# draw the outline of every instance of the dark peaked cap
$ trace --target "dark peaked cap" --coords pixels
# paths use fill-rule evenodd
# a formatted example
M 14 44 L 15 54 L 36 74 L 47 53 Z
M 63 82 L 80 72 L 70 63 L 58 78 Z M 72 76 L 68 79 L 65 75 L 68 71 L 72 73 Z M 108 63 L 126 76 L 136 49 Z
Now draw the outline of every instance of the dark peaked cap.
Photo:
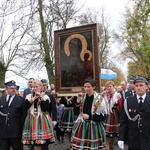
M 134 80 L 134 84 L 138 82 L 143 82 L 147 84 L 148 86 L 148 81 L 146 77 L 140 75 L 136 76 L 136 79 Z
M 131 76 L 129 80 L 129 81 L 133 82 L 136 78 L 135 76 Z
M 5 86 L 8 88 L 16 88 L 16 82 L 13 80 L 10 81 L 5 83 Z
M 16 85 L 16 90 L 19 90 L 20 86 Z
M 45 79 L 43 79 L 41 80 L 42 84 L 47 84 L 47 80 Z

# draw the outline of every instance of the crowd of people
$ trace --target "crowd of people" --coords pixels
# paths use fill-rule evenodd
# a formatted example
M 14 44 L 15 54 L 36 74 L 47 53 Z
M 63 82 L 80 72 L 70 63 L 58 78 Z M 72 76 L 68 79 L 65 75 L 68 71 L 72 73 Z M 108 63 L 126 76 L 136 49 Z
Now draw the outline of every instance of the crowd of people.
M 14 80 L 5 83 L 5 95 L 0 97 L 0 150 L 23 150 L 25 147 L 29 150 L 48 150 L 50 146 L 49 145 L 53 143 L 64 143 L 64 134 L 68 135 L 68 141 L 70 145 L 67 150 L 114 150 L 114 144 L 117 143 L 120 149 L 124 149 L 124 144 L 128 144 L 128 150 L 149 150 L 150 144 L 150 132 L 149 128 L 150 120 L 149 113 L 150 115 L 150 94 L 148 84 L 148 80 L 144 77 L 139 75 L 137 76 L 131 76 L 128 82 L 124 81 L 121 82 L 119 87 L 116 87 L 113 81 L 107 81 L 104 89 L 99 93 L 95 91 L 96 83 L 94 79 L 89 77 L 83 81 L 83 87 L 84 91 L 79 92 L 77 96 L 70 96 L 59 97 L 55 92 L 55 84 L 48 85 L 47 80 L 44 79 L 40 80 L 35 80 L 34 78 L 30 78 L 28 82 L 28 88 L 21 93 L 19 91 L 19 87 Z

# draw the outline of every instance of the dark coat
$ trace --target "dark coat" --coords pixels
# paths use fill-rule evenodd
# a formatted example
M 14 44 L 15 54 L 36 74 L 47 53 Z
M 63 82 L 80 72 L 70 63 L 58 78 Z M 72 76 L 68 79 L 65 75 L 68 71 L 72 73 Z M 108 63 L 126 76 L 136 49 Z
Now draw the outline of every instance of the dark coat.
M 8 118 L 5 116 L 0 115 L 0 138 L 21 138 L 22 134 L 23 122 L 23 110 L 24 98 L 20 96 L 16 95 L 15 96 L 12 101 L 9 107 L 8 105 L 7 107 L 6 96 L 1 97 L 0 100 L 0 112 L 2 112 L 4 114 L 8 114 Z
M 49 113 L 52 119 L 52 121 L 57 121 L 57 110 L 56 105 L 55 96 L 54 98 L 51 94 L 51 96 L 49 96 L 51 101 L 49 107 Z
M 150 95 L 147 94 L 144 102 L 142 105 L 141 110 L 137 99 L 136 94 L 132 97 L 127 98 L 127 111 L 128 111 L 131 118 L 133 118 L 138 114 L 140 114 L 140 122 L 138 126 L 138 118 L 135 122 L 130 120 L 129 120 L 126 114 L 124 109 L 122 109 L 121 114 L 120 120 L 119 135 L 119 140 L 125 141 L 126 135 L 127 132 L 128 134 L 128 143 L 129 147 L 142 150 L 149 150 L 150 148 Z
M 120 91 L 121 96 L 123 101 L 124 101 L 124 99 L 134 95 L 131 89 L 127 89 L 125 92 L 125 94 L 123 90 Z
M 125 93 L 125 97 L 127 98 L 133 96 L 134 96 L 135 93 L 136 92 L 131 89 L 128 89 Z
M 30 88 L 26 88 L 28 89 L 25 89 L 23 93 L 23 97 L 26 98 L 27 95 L 31 93 L 31 89 Z

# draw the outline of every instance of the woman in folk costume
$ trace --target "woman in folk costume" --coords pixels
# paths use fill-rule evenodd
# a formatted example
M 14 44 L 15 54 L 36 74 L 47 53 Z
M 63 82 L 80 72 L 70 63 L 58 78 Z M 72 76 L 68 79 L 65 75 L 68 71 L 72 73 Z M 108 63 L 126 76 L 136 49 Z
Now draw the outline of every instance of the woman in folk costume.
M 69 142 L 71 141 L 71 137 L 72 129 L 74 124 L 75 118 L 73 108 L 74 110 L 74 107 L 77 97 L 73 96 L 71 97 L 63 97 L 60 99 L 60 103 L 63 104 L 64 104 L 65 107 L 61 117 L 60 128 L 62 132 L 63 130 L 63 132 L 68 134 L 68 138 Z
M 114 86 L 114 82 L 112 81 L 108 81 L 106 84 L 106 90 L 100 95 L 105 98 L 104 99 L 106 103 L 108 115 L 105 124 L 104 122 L 106 133 L 106 150 L 112 150 L 117 136 L 118 136 L 119 120 L 119 115 L 122 104 L 122 99 L 120 93 L 116 92 Z
M 73 150 L 103 150 L 105 147 L 105 131 L 103 126 L 102 121 L 104 121 L 106 117 L 107 111 L 105 102 L 101 96 L 96 92 L 94 90 L 96 84 L 94 80 L 92 78 L 88 78 L 84 80 L 84 88 L 85 94 L 81 93 L 78 94 L 77 102 L 74 109 L 75 114 L 79 116 L 75 122 L 72 135 L 72 146 Z
M 25 121 L 22 136 L 22 140 L 23 144 L 30 145 L 34 145 L 34 150 L 41 150 L 41 146 L 44 144 L 49 144 L 54 142 L 55 140 L 53 130 L 52 121 L 50 117 L 48 112 L 50 100 L 48 96 L 41 92 L 42 90 L 42 84 L 39 80 L 35 80 L 34 83 L 34 92 L 26 96 L 26 98 L 24 106 L 24 110 L 27 111 L 27 115 Z

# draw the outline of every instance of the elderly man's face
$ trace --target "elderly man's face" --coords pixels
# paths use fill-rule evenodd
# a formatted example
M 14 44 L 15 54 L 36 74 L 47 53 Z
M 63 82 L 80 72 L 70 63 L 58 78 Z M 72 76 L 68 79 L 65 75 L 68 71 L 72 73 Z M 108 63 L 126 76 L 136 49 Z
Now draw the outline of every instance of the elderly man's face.
M 121 82 L 121 87 L 124 91 L 125 90 L 127 86 L 126 82 L 122 81 L 124 82 Z

